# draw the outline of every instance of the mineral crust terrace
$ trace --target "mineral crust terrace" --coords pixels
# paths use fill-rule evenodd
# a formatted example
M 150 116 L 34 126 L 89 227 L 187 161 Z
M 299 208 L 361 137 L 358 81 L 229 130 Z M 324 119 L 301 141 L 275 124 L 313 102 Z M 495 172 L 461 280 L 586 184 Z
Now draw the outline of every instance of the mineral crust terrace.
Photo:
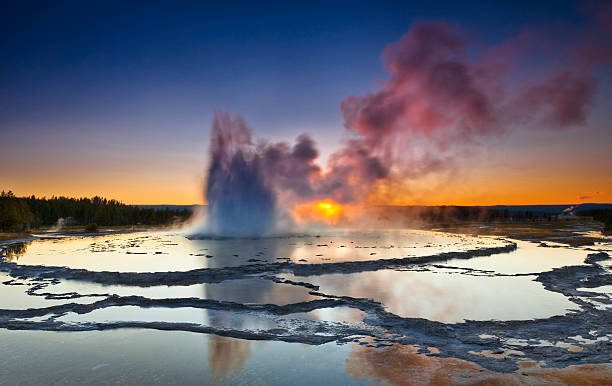
M 132 328 L 194 332 L 253 340 L 275 340 L 315 345 L 332 342 L 340 344 L 355 342 L 370 346 L 381 347 L 398 344 L 418 346 L 422 355 L 458 358 L 474 362 L 485 368 L 500 372 L 517 371 L 519 361 L 532 360 L 551 367 L 565 367 L 570 365 L 590 363 L 610 363 L 612 359 L 612 319 L 609 296 L 586 289 L 612 285 L 612 274 L 600 263 L 611 258 L 605 251 L 586 255 L 585 265 L 567 266 L 544 272 L 505 274 L 484 270 L 463 268 L 452 274 L 494 276 L 531 276 L 549 291 L 560 293 L 579 306 L 579 310 L 543 319 L 498 321 L 468 321 L 450 324 L 419 318 L 405 318 L 387 311 L 384 304 L 370 299 L 328 294 L 319 291 L 319 287 L 308 282 L 308 277 L 336 273 L 346 274 L 387 269 L 435 271 L 442 267 L 438 264 L 455 260 L 509 253 L 518 247 L 508 240 L 505 245 L 417 257 L 315 264 L 299 264 L 290 262 L 260 263 L 231 267 L 199 269 L 181 272 L 162 272 L 142 273 L 95 271 L 52 266 L 23 265 L 0 258 L 0 270 L 13 277 L 2 285 L 24 286 L 26 294 L 50 300 L 66 300 L 64 304 L 20 310 L 0 309 L 0 328 L 19 330 L 84 331 Z M 76 292 L 56 293 L 45 290 L 64 280 L 139 287 L 162 286 L 182 286 L 207 283 L 218 283 L 229 280 L 237 281 L 254 277 L 306 289 L 318 299 L 284 305 L 244 303 L 195 298 L 172 298 L 156 299 L 140 296 L 121 296 L 110 293 L 81 294 Z M 191 308 L 212 310 L 265 318 L 274 322 L 274 327 L 269 329 L 244 329 L 193 323 L 130 321 L 80 322 L 59 320 L 69 314 L 83 315 L 107 308 L 133 306 L 144 308 Z M 361 322 L 338 322 L 303 319 L 294 314 L 336 307 L 343 307 L 361 311 L 366 314 Z M 278 276 L 287 273 L 302 277 L 300 281 L 287 280 Z M 74 303 L 75 299 L 100 299 L 88 303 Z M 3 258 L 11 243 L 0 246 Z M 581 350 L 569 351 L 566 346 L 579 346 Z M 435 347 L 437 351 L 432 353 L 427 347 Z

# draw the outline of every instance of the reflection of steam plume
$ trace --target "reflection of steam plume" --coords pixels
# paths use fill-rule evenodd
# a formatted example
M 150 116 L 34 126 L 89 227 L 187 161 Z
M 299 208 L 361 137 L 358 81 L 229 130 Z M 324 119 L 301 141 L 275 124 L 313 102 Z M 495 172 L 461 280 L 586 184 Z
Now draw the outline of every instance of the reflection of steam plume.
M 204 284 L 203 298 L 243 303 L 260 304 L 271 303 L 281 305 L 303 301 L 306 292 L 295 286 L 282 287 L 272 281 L 255 278 L 244 280 L 239 280 L 237 284 L 225 282 L 212 284 Z M 223 378 L 234 372 L 242 371 L 251 353 L 251 342 L 247 340 L 228 338 L 215 335 L 210 335 L 208 346 L 210 368 L 213 375 Z M 231 249 L 231 253 L 238 253 L 242 256 L 251 256 L 258 250 L 266 250 L 266 256 L 260 256 L 270 262 L 279 256 L 291 256 L 295 247 L 282 242 L 275 238 L 264 238 L 256 240 L 251 240 L 243 245 L 244 248 L 236 248 L 234 241 L 230 241 L 233 247 L 229 248 L 226 240 L 209 243 L 209 253 L 215 256 L 223 256 L 223 251 Z M 208 310 L 210 325 L 238 330 L 253 328 L 243 318 L 238 317 L 233 313 L 217 312 Z M 222 259 L 210 259 L 208 268 L 218 268 L 226 266 Z M 240 264 L 247 264 L 241 260 Z
M 211 335 L 209 339 L 209 364 L 212 375 L 223 377 L 227 376 L 231 372 L 236 372 L 241 371 L 250 355 L 250 342 L 242 340 Z
M 328 167 L 324 170 L 316 164 L 318 152 L 312 139 L 303 133 L 292 147 L 285 143 L 253 142 L 250 131 L 241 118 L 231 118 L 227 113 L 215 113 L 211 144 L 212 159 L 208 179 L 207 194 L 211 232 L 257 234 L 273 232 L 275 221 L 300 203 L 330 199 L 345 205 L 376 201 L 376 194 L 403 194 L 397 187 L 408 181 L 444 170 L 467 146 L 481 142 L 488 136 L 510 129 L 557 129 L 584 124 L 596 83 L 594 73 L 596 66 L 610 59 L 612 51 L 608 42 L 612 39 L 612 11 L 598 10 L 601 16 L 589 30 L 571 34 L 573 39 L 560 50 L 550 48 L 547 59 L 538 63 L 542 69 L 535 80 L 514 73 L 515 67 L 522 68 L 525 64 L 520 54 L 537 44 L 555 47 L 541 38 L 527 33 L 487 48 L 479 57 L 471 52 L 467 34 L 457 27 L 444 22 L 418 23 L 398 41 L 387 46 L 383 54 L 384 66 L 391 76 L 378 90 L 361 96 L 349 96 L 340 105 L 349 137 L 343 147 L 330 156 Z
M 346 360 L 346 372 L 359 380 L 367 379 L 396 386 L 432 384 L 440 385 L 461 384 L 465 383 L 483 385 L 536 384 L 608 384 L 612 371 L 607 365 L 574 365 L 562 369 L 552 368 L 541 368 L 534 362 L 525 361 L 520 363 L 521 369 L 517 372 L 505 374 L 492 372 L 482 368 L 474 363 L 454 358 L 447 358 L 428 356 L 417 353 L 416 347 L 396 345 L 382 349 L 354 345 Z M 526 375 L 532 382 L 526 382 Z M 435 352 L 436 348 L 428 348 Z

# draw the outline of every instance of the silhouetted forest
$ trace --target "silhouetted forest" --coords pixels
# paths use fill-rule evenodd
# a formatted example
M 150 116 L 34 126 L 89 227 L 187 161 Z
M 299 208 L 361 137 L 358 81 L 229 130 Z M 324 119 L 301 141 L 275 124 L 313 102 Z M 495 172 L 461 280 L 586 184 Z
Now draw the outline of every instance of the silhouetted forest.
M 612 233 L 612 209 L 596 209 L 594 210 L 588 210 L 580 211 L 578 214 L 582 216 L 588 216 L 593 217 L 594 220 L 599 221 L 604 223 L 604 233 Z
M 528 210 L 524 211 L 504 209 L 500 209 L 466 206 L 380 206 L 378 210 L 379 219 L 393 221 L 420 221 L 430 223 L 459 222 L 518 222 L 541 221 L 551 221 L 555 219 L 555 216 L 548 213 L 538 212 Z
M 102 226 L 135 225 L 139 224 L 146 225 L 163 225 L 187 219 L 191 214 L 190 209 L 174 209 L 166 208 L 162 209 L 144 208 L 124 204 L 115 200 L 109 200 L 100 197 L 88 198 L 70 198 L 64 197 L 38 198 L 34 196 L 28 197 L 16 197 L 11 191 L 7 192 L 2 191 L 0 195 L 0 231 L 21 231 L 33 228 L 56 225 L 59 219 L 63 219 L 65 225 L 85 225 L 93 223 Z
M 65 225 L 83 225 L 94 224 L 101 226 L 136 225 L 162 225 L 186 220 L 193 212 L 186 208 L 144 208 L 124 204 L 116 200 L 109 200 L 101 197 L 81 198 L 54 197 L 50 198 L 24 197 L 16 197 L 11 191 L 7 192 L 1 191 L 0 196 L 0 231 L 19 231 L 56 225 L 59 219 L 63 219 Z M 556 220 L 557 216 L 542 212 L 463 206 L 379 206 L 376 211 L 379 220 L 387 221 L 408 222 L 416 220 L 431 223 L 458 222 L 520 222 Z M 603 223 L 605 232 L 612 233 L 612 209 L 579 210 L 578 216 L 588 216 Z

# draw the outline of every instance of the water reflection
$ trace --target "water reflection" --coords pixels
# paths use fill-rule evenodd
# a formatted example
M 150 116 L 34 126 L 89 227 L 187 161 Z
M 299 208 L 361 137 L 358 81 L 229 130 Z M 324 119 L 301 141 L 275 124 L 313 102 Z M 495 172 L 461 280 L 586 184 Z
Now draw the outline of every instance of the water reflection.
M 219 378 L 224 378 L 229 374 L 233 372 L 240 372 L 244 367 L 251 353 L 250 341 L 227 338 L 215 335 L 211 335 L 208 340 L 209 366 L 211 374 Z
M 43 331 L 17 331 L 0 329 L 0 384 L 15 385 L 66 384 L 113 384 L 122 385 L 159 384 L 204 385 L 225 383 L 229 385 L 240 384 L 282 385 L 287 384 L 332 384 L 343 385 L 354 384 L 355 380 L 343 369 L 349 345 L 339 346 L 334 343 L 316 346 L 308 346 L 272 341 L 263 344 L 251 343 L 249 353 L 243 356 L 245 362 L 231 357 L 241 349 L 229 341 L 241 341 L 233 338 L 217 338 L 212 335 L 183 332 L 129 329 L 62 333 Z M 211 337 L 217 339 L 213 358 L 209 350 Z M 227 377 L 220 374 L 228 368 Z M 213 375 L 211 368 L 218 372 Z M 374 383 L 366 381 L 360 384 Z
M 580 249 L 569 248 L 565 246 L 561 248 L 551 247 L 541 247 L 534 243 L 517 240 L 512 240 L 517 244 L 518 248 L 511 253 L 485 257 L 476 257 L 464 260 L 453 260 L 445 264 L 448 265 L 471 269 L 491 270 L 497 273 L 508 274 L 521 274 L 547 271 L 564 266 L 579 265 L 583 264 L 584 259 L 588 253 L 584 250 Z
M 28 247 L 31 242 L 24 242 L 22 243 L 12 244 L 4 248 L 2 258 L 8 261 L 13 262 L 18 261 L 21 256 L 26 253 Z
M 93 271 L 146 272 L 185 271 L 201 268 L 237 266 L 251 264 L 290 261 L 297 263 L 316 263 L 371 260 L 431 255 L 442 252 L 459 251 L 501 245 L 505 242 L 495 239 L 443 234 L 432 232 L 406 230 L 400 231 L 338 231 L 332 234 L 307 235 L 246 239 L 188 239 L 183 235 L 164 232 L 140 232 L 89 237 L 73 236 L 39 239 L 34 241 L 20 259 L 20 264 L 33 265 L 62 266 Z
M 245 303 L 270 304 L 285 304 L 305 300 L 303 290 L 292 286 L 283 286 L 268 280 L 255 278 L 243 280 L 234 280 L 222 283 L 226 285 L 212 284 L 203 285 L 203 296 L 208 299 L 222 299 Z M 210 369 L 212 374 L 225 379 L 230 373 L 241 372 L 251 354 L 251 341 L 230 339 L 219 336 L 211 336 L 208 344 Z M 209 312 L 208 313 L 210 324 L 240 330 L 254 327 L 245 325 L 247 318 L 237 317 L 231 313 Z M 260 249 L 266 251 L 265 255 L 260 254 L 260 260 L 272 260 L 281 253 L 288 255 L 292 255 L 294 247 L 279 239 L 265 239 L 265 246 L 259 244 Z M 228 260 L 228 248 L 224 248 L 222 243 L 213 243 L 209 245 L 208 254 L 215 256 L 221 256 L 225 255 Z M 219 268 L 227 265 L 221 258 L 209 260 L 209 268 Z M 233 260 L 241 256 L 232 256 Z
M 322 293 L 359 298 L 370 298 L 383 303 L 389 311 L 403 317 L 423 318 L 448 323 L 454 323 L 466 320 L 521 320 L 546 317 L 565 314 L 569 309 L 579 309 L 576 305 L 560 294 L 546 290 L 541 283 L 533 281 L 533 277 L 525 276 L 517 277 L 475 276 L 462 274 L 460 270 L 442 269 L 431 272 L 385 270 L 347 274 L 334 274 L 306 277 L 297 277 L 288 274 L 283 276 L 290 279 L 306 281 L 319 286 Z
M 478 376 L 482 368 L 473 363 L 453 358 L 442 358 L 428 357 L 417 353 L 417 348 L 410 346 L 395 345 L 382 349 L 355 345 L 349 354 L 346 363 L 346 371 L 358 380 L 368 379 L 393 385 L 450 384 L 457 382 L 460 378 Z
M 485 268 L 502 273 L 523 273 L 583 260 L 584 251 L 534 247 L 529 250 L 529 244 L 512 253 L 461 261 L 453 260 L 445 267 L 438 266 L 418 267 L 419 271 L 385 269 L 347 274 L 326 274 L 295 279 L 320 286 L 320 292 L 332 295 L 347 295 L 356 298 L 369 298 L 382 302 L 389 311 L 405 317 L 421 317 L 450 323 L 470 319 L 527 319 L 562 314 L 568 309 L 577 307 L 560 294 L 546 291 L 540 283 L 533 281 L 534 275 L 515 277 L 501 276 L 469 270 Z M 40 261 L 53 265 L 85 266 L 95 270 L 143 271 L 184 270 L 196 267 L 218 268 L 230 265 L 260 264 L 288 260 L 299 262 L 335 261 L 405 256 L 410 249 L 412 253 L 437 253 L 447 248 L 486 246 L 493 241 L 483 238 L 466 242 L 461 236 L 445 247 L 423 239 L 419 248 L 411 248 L 411 239 L 399 242 L 386 235 L 365 234 L 370 238 L 359 239 L 359 234 L 330 237 L 274 238 L 250 240 L 190 240 L 177 236 L 148 233 L 83 239 L 50 240 L 18 245 L 6 254 L 18 259 L 25 254 L 20 263 Z M 103 299 L 107 294 L 138 295 L 153 298 L 185 298 L 192 297 L 243 303 L 282 305 L 310 300 L 317 297 L 309 294 L 306 287 L 273 282 L 257 275 L 210 284 L 140 287 L 65 281 L 50 284 L 37 292 L 77 294 L 96 293 Z M 482 378 L 489 373 L 474 364 L 456 359 L 431 358 L 418 354 L 415 348 L 407 346 L 395 346 L 384 349 L 374 349 L 355 346 L 346 364 L 347 372 L 359 379 L 398 384 L 459 382 L 464 377 Z M 122 305 L 98 310 L 82 315 L 69 314 L 57 319 L 66 322 L 89 322 L 127 320 L 189 322 L 238 331 L 274 328 L 274 322 L 268 313 L 245 312 L 233 309 L 218 311 L 195 308 L 152 308 Z M 216 377 L 231 381 L 235 375 L 252 365 L 255 357 L 273 343 L 260 346 L 248 341 L 210 335 L 205 344 L 200 343 L 200 350 L 208 354 L 208 370 Z M 366 314 L 351 308 L 334 307 L 298 314 L 286 315 L 282 318 L 359 322 Z M 26 295 L 20 287 L 24 283 L 11 283 L 11 289 Z M 20 299 L 8 305 L 20 309 L 27 304 Z M 68 300 L 93 302 L 96 298 Z M 39 301 L 52 301 L 37 297 Z M 338 350 L 334 345 L 330 352 Z
M 546 384 L 589 385 L 600 385 L 609 384 L 612 377 L 612 366 L 608 364 L 594 365 L 576 365 L 561 369 L 549 368 L 541 368 L 534 362 L 519 362 L 520 369 L 514 373 L 506 374 L 496 373 L 482 368 L 474 363 L 454 358 L 429 357 L 418 353 L 416 347 L 397 345 L 384 348 L 373 348 L 355 345 L 346 359 L 346 371 L 356 379 L 361 380 L 367 379 L 377 382 L 383 382 L 391 385 L 400 386 L 431 384 L 442 385 L 461 383 L 491 385 Z M 435 352 L 434 347 L 429 350 Z

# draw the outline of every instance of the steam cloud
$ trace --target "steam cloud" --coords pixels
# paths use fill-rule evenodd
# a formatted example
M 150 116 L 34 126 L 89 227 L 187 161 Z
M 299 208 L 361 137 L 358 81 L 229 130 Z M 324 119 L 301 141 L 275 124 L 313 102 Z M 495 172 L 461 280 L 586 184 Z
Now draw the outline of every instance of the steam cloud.
M 231 118 L 227 113 L 216 113 L 213 121 L 211 137 L 211 162 L 209 167 L 206 194 L 208 202 L 208 220 L 209 231 L 220 234 L 237 235 L 253 235 L 268 231 L 273 226 L 275 219 L 275 197 L 270 187 L 264 179 L 261 156 L 251 151 L 251 132 L 241 117 Z
M 521 60 L 531 50 L 547 43 L 546 39 L 527 32 L 484 50 L 480 58 L 469 54 L 470 40 L 466 32 L 446 22 L 418 23 L 397 41 L 388 45 L 382 55 L 383 64 L 390 77 L 379 89 L 361 96 L 348 96 L 339 106 L 349 135 L 342 148 L 331 155 L 325 172 L 316 162 L 319 154 L 313 139 L 306 134 L 299 135 L 294 145 L 253 140 L 251 131 L 241 117 L 233 118 L 226 112 L 215 112 L 211 138 L 211 158 L 206 190 L 209 232 L 225 234 L 254 235 L 272 233 L 279 221 L 292 221 L 287 211 L 297 204 L 314 200 L 331 199 L 343 204 L 364 203 L 376 187 L 420 177 L 446 168 L 463 148 L 510 129 L 560 129 L 584 124 L 596 85 L 594 68 L 612 57 L 612 15 L 609 9 L 600 9 L 598 21 L 589 30 L 575 36 L 570 48 L 555 52 L 552 48 L 550 63 L 557 63 L 541 71 L 537 79 L 509 80 L 515 72 L 522 69 Z

